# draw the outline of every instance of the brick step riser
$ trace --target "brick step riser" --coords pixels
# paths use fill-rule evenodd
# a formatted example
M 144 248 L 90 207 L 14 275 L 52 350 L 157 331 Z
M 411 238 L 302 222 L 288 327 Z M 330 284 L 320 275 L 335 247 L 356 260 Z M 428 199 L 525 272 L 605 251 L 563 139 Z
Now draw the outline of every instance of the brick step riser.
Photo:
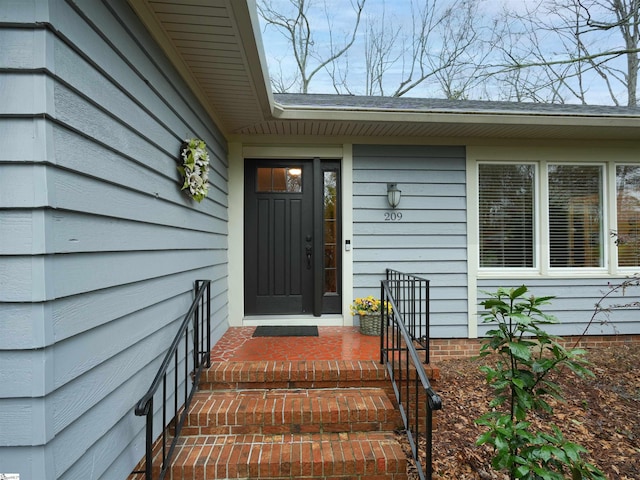
M 228 383 L 200 383 L 199 391 L 217 391 L 263 389 L 288 389 L 307 390 L 311 389 L 352 388 L 358 389 L 367 388 L 378 388 L 384 390 L 396 410 L 398 406 L 395 396 L 395 394 L 392 384 L 388 379 L 383 381 L 353 382 L 300 382 L 260 383 L 250 382 Z M 400 382 L 399 388 L 403 391 L 403 395 L 406 391 L 406 382 Z M 431 380 L 431 385 L 438 391 L 438 380 Z M 423 408 L 421 408 L 421 417 L 424 416 Z M 413 388 L 411 385 L 409 391 L 413 394 Z
M 364 381 L 358 380 L 330 381 L 267 381 L 261 382 L 253 381 L 249 382 L 243 381 L 232 382 L 226 381 L 201 381 L 199 385 L 199 390 L 204 391 L 229 390 L 271 389 L 290 389 L 294 390 L 301 389 L 311 389 L 366 388 L 381 388 L 388 392 L 390 385 L 389 379 L 381 380 L 368 380 Z
M 386 378 L 386 372 L 383 366 L 374 361 L 319 361 L 303 362 L 252 362 L 248 363 L 236 362 L 213 362 L 211 367 L 204 372 L 201 382 L 255 382 L 259 383 L 284 382 L 363 381 L 379 380 L 383 382 Z
M 338 362 L 320 361 L 318 362 L 266 362 L 244 365 L 231 362 L 214 362 L 211 368 L 205 371 L 200 383 L 200 390 L 214 390 L 263 388 L 298 389 L 325 388 L 383 388 L 387 390 L 391 386 L 385 367 L 374 361 L 366 362 Z M 433 385 L 439 377 L 439 369 L 428 365 L 424 365 L 425 372 Z M 415 373 L 411 373 L 410 378 L 415 378 Z M 397 377 L 407 375 L 403 374 L 396 374 Z
M 371 431 L 393 431 L 402 425 L 399 413 L 382 389 L 327 389 L 325 390 L 259 390 L 216 392 L 197 392 L 187 422 L 183 428 L 182 435 L 211 435 L 256 433 L 261 434 L 344 432 Z
M 227 383 L 216 382 L 208 383 L 200 383 L 199 390 L 205 392 L 251 390 L 274 389 L 308 390 L 325 389 L 379 389 L 385 392 L 385 393 L 392 403 L 393 407 L 397 410 L 398 406 L 392 384 L 389 380 L 364 381 L 318 382 L 291 382 L 265 383 L 249 382 Z
M 226 437 L 196 437 L 192 440 L 188 439 L 178 450 L 169 476 L 170 480 L 219 479 L 238 479 L 242 478 L 278 480 L 296 478 L 314 479 L 389 480 L 406 480 L 406 457 L 393 435 L 384 432 L 371 434 L 342 434 L 262 436 L 256 435 L 239 436 L 230 442 Z

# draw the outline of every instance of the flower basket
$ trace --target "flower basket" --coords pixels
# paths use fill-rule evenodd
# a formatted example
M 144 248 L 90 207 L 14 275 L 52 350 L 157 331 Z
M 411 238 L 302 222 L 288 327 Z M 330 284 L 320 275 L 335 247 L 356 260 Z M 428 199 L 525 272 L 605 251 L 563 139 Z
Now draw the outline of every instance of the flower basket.
M 386 302 L 382 303 L 381 300 L 372 296 L 356 298 L 350 307 L 352 315 L 358 315 L 360 319 L 360 333 L 367 335 L 380 335 L 381 331 L 381 309 L 385 307 L 389 313 L 390 311 L 390 306 Z
M 365 335 L 378 336 L 381 334 L 381 316 L 380 312 L 376 313 L 362 314 L 359 315 L 360 323 L 360 333 Z

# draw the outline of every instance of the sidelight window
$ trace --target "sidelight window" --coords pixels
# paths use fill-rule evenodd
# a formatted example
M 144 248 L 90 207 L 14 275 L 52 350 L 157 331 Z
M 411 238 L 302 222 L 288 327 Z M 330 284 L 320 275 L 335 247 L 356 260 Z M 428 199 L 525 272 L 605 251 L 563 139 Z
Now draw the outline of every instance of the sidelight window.
M 337 189 L 338 175 L 336 170 L 324 170 L 323 184 L 324 188 L 323 201 L 324 261 L 324 293 L 338 293 L 338 238 L 337 234 L 338 222 L 338 200 Z

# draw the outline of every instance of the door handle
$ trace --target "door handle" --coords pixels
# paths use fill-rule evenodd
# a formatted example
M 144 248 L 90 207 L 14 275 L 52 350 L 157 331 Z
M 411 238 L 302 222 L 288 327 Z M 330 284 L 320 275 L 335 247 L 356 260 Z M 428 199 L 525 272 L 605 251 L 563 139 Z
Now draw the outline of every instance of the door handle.
M 311 269 L 311 265 L 312 247 L 309 245 L 307 245 L 306 248 L 306 255 L 307 269 Z

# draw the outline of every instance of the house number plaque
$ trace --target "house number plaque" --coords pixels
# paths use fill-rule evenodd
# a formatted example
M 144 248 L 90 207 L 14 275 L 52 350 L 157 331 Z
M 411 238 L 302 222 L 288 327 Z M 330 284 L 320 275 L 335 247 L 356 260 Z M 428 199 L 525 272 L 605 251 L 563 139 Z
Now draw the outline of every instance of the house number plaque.
M 392 211 L 390 212 L 385 212 L 384 217 L 385 221 L 392 222 L 397 222 L 401 221 L 403 216 L 401 212 Z

